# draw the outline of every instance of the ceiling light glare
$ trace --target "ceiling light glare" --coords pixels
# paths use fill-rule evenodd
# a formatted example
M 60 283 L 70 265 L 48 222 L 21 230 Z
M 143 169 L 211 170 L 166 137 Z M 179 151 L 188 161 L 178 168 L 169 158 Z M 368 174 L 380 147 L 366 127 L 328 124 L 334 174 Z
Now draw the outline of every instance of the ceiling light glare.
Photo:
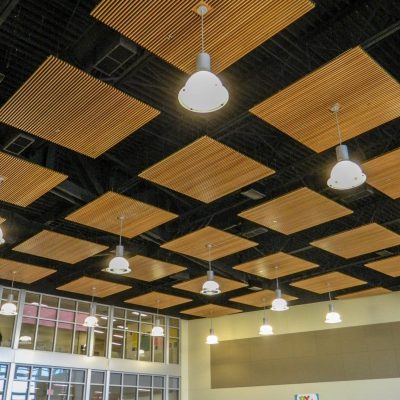
M 268 323 L 266 318 L 264 316 L 262 325 L 260 327 L 259 331 L 259 335 L 264 335 L 262 336 L 271 335 L 273 334 L 273 330 L 272 326 Z
M 216 336 L 213 328 L 210 328 L 209 334 L 206 339 L 206 344 L 213 345 L 218 344 L 219 340 L 217 334 Z
M 339 313 L 334 311 L 334 309 L 333 304 L 329 304 L 329 312 L 326 314 L 325 323 L 330 324 L 334 324 L 342 322 L 341 317 Z

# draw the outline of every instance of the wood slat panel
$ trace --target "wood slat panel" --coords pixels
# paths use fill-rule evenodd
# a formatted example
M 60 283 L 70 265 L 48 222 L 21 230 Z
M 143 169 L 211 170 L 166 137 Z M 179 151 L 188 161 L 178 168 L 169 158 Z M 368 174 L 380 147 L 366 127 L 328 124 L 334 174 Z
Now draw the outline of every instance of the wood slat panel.
M 201 1 L 163 0 L 153 1 L 131 0 L 102 0 L 92 12 L 91 15 L 158 56 L 186 72 L 191 73 L 195 67 L 195 58 L 200 49 L 200 17 L 191 9 Z M 212 55 L 213 63 L 213 70 L 217 73 L 223 70 L 255 48 L 282 30 L 312 9 L 314 5 L 311 1 L 305 0 L 282 1 L 278 0 L 266 1 L 223 0 L 210 0 L 206 2 L 213 10 L 205 16 L 205 38 L 206 50 Z
M 229 315 L 237 313 L 242 312 L 242 310 L 234 308 L 222 306 L 214 304 L 205 305 L 181 311 L 181 313 L 198 317 L 210 318 L 221 317 L 219 316 Z
M 369 289 L 351 293 L 338 296 L 335 297 L 338 299 L 348 299 L 366 297 L 379 295 L 391 293 L 392 292 L 388 289 L 381 287 L 374 287 L 376 288 L 371 288 Z
M 119 216 L 123 215 L 125 219 L 123 223 L 123 236 L 131 238 L 141 234 L 177 217 L 177 215 L 159 208 L 122 195 L 110 191 L 68 215 L 65 219 L 119 235 L 120 227 Z
M 362 167 L 367 176 L 367 183 L 394 199 L 400 198 L 400 148 L 398 149 L 371 160 L 363 164 Z
M 196 293 L 200 293 L 202 289 L 203 284 L 207 281 L 207 276 L 206 275 L 196 278 L 180 283 L 173 285 L 174 288 L 176 288 Z M 225 278 L 219 276 L 215 276 L 215 280 L 219 283 L 221 292 L 223 293 L 241 288 L 248 286 L 246 283 L 241 282 Z
M 243 263 L 232 268 L 234 269 L 258 276 L 269 279 L 273 279 L 318 267 L 318 264 L 313 263 L 305 260 L 282 252 L 273 254 Z
M 135 99 L 63 61 L 50 55 L 34 73 L 6 103 L 0 110 L 0 121 L 35 135 L 93 158 L 97 157 L 140 128 L 158 115 L 159 111 Z
M 125 304 L 126 303 L 143 306 L 151 308 L 155 308 L 163 309 L 175 306 L 193 301 L 187 298 L 171 295 L 159 292 L 154 291 L 152 292 L 125 300 Z
M 241 217 L 288 235 L 332 220 L 338 218 L 351 214 L 351 210 L 305 187 L 304 187 L 279 197 L 238 214 Z
M 215 260 L 258 245 L 258 243 L 254 242 L 209 226 L 185 235 L 159 246 L 165 249 L 191 256 L 204 260 Z M 212 244 L 211 254 L 209 255 L 208 244 Z
M 339 272 L 332 272 L 326 274 L 317 276 L 291 283 L 290 285 L 306 290 L 321 294 L 335 291 L 361 285 L 368 283 L 364 281 Z
M 232 192 L 274 173 L 274 171 L 225 145 L 207 136 L 203 136 L 194 142 L 139 174 L 143 178 L 201 201 L 209 203 Z
M 0 200 L 20 206 L 25 207 L 27 206 L 68 178 L 67 176 L 52 170 L 24 160 L 2 152 L 0 152 L 0 175 L 4 177 L 4 181 L 0 183 Z
M 58 271 L 54 269 L 46 268 L 33 265 L 3 258 L 0 258 L 0 279 L 11 280 L 13 279 L 13 272 L 15 272 L 14 280 L 21 283 L 30 284 L 46 277 Z
M 94 293 L 95 298 L 102 298 L 107 297 L 126 290 L 131 289 L 131 286 L 120 284 L 84 276 L 80 278 L 70 282 L 64 285 L 57 287 L 57 290 L 67 291 L 68 292 L 91 296 Z M 96 290 L 93 292 L 93 288 Z
M 6 221 L 6 219 L 1 217 L 0 218 L 0 224 L 1 224 Z M 1 183 L 0 186 L 1 188 Z
M 234 297 L 229 299 L 230 301 L 244 304 L 257 307 L 264 307 L 271 306 L 272 302 L 275 298 L 275 291 L 271 290 L 266 289 L 266 290 L 259 291 L 240 296 Z M 297 298 L 283 293 L 282 297 L 288 301 L 297 300 Z
M 350 258 L 395 246 L 400 245 L 400 235 L 397 234 L 375 223 L 371 223 L 357 228 L 346 231 L 317 240 L 310 243 L 312 245 L 345 258 Z
M 42 257 L 67 263 L 74 264 L 109 248 L 106 246 L 80 239 L 47 230 L 44 230 L 14 247 L 12 250 Z
M 400 275 L 400 255 L 397 255 L 397 256 L 386 258 L 382 260 L 377 261 L 368 263 L 365 264 L 366 267 L 373 269 L 387 275 L 394 277 L 399 277 Z
M 317 152 L 321 152 L 338 144 L 338 137 L 334 117 L 330 111 L 333 104 L 339 102 L 341 106 L 340 119 L 343 142 L 400 116 L 400 84 L 393 78 L 372 58 L 360 46 L 350 50 L 284 89 L 252 108 L 250 112 Z

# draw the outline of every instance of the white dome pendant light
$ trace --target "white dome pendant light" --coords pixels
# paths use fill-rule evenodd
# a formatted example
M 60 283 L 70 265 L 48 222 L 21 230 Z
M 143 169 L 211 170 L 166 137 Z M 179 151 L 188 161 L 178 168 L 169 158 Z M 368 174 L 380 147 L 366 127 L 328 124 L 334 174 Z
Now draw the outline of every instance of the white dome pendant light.
M 264 308 L 262 324 L 259 329 L 259 335 L 263 335 L 264 336 L 273 334 L 273 329 L 271 325 L 269 324 L 267 319 L 266 312 L 265 299 L 263 299 L 264 304 Z
M 89 315 L 85 318 L 83 325 L 84 326 L 89 328 L 93 328 L 98 327 L 98 319 L 95 315 L 94 306 L 94 295 L 96 288 L 97 287 L 92 287 L 92 300 L 90 306 L 90 311 Z
M 342 322 L 342 321 L 341 317 L 339 313 L 334 311 L 334 306 L 332 302 L 331 293 L 329 290 L 329 301 L 330 301 L 329 305 L 329 309 L 327 315 L 326 313 L 325 323 L 330 324 L 334 324 Z
M 213 345 L 218 344 L 219 342 L 218 336 L 216 335 L 214 330 L 213 327 L 213 321 L 211 317 L 210 319 L 210 327 L 209 334 L 206 339 L 206 344 Z
M 211 62 L 210 55 L 204 51 L 204 25 L 203 20 L 204 16 L 209 10 L 205 4 L 201 4 L 197 9 L 197 13 L 201 16 L 201 52 L 197 55 L 196 64 L 196 72 L 190 76 L 185 85 L 180 91 L 178 97 L 179 103 L 185 108 L 193 112 L 200 113 L 206 113 L 215 111 L 223 107 L 228 102 L 229 94 L 227 90 L 222 84 L 219 78 L 211 72 Z
M 164 330 L 160 323 L 159 312 L 159 299 L 157 299 L 157 311 L 156 316 L 155 323 L 153 327 L 151 332 L 151 336 L 156 337 L 164 337 Z
M 366 180 L 366 176 L 359 165 L 349 159 L 349 154 L 347 146 L 342 144 L 342 136 L 339 121 L 339 116 L 340 106 L 338 102 L 332 106 L 331 110 L 334 114 L 339 138 L 339 146 L 336 147 L 337 162 L 331 171 L 330 177 L 327 182 L 328 186 L 333 189 L 340 190 L 348 190 L 362 185 Z
M 125 218 L 121 214 L 118 218 L 120 222 L 120 226 L 119 245 L 116 246 L 116 256 L 112 258 L 110 262 L 106 271 L 111 273 L 120 275 L 129 273 L 131 271 L 128 260 L 124 256 L 124 247 L 122 244 L 122 228 L 123 222 Z
M 14 282 L 16 271 L 12 271 L 12 276 L 11 293 L 8 295 L 7 300 L 1 307 L 0 311 L 0 315 L 9 316 L 13 316 L 17 315 L 17 307 L 14 301 L 14 297 L 13 292 Z
M 278 267 L 275 267 L 276 271 L 276 283 L 277 283 L 275 292 L 276 296 L 277 297 L 273 300 L 271 310 L 274 311 L 285 311 L 289 309 L 287 302 L 282 296 L 282 293 L 280 288 L 279 287 L 279 279 L 277 274 L 278 270 Z
M 4 244 L 5 242 L 4 236 L 3 233 L 1 226 L 0 229 L 0 245 Z
M 207 244 L 208 252 L 209 269 L 207 272 L 207 281 L 203 284 L 202 289 L 200 293 L 206 295 L 210 296 L 220 294 L 221 292 L 218 282 L 215 281 L 214 274 L 211 267 L 211 252 L 212 244 Z

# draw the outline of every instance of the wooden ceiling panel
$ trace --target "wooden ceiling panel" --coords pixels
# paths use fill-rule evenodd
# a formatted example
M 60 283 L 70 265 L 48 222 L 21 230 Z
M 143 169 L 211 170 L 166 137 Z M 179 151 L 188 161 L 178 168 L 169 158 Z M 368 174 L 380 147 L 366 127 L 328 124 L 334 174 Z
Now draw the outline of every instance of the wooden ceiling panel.
M 274 171 L 225 145 L 207 136 L 204 136 L 139 174 L 143 178 L 201 201 L 209 203 L 228 194 L 274 173 Z
M 66 217 L 67 220 L 79 223 L 88 226 L 119 235 L 120 229 L 120 223 L 117 217 L 124 216 L 123 227 L 123 236 L 132 238 L 169 221 L 177 217 L 177 215 L 156 207 L 122 195 L 110 191 L 75 211 Z
M 6 103 L 0 110 L 0 121 L 65 147 L 93 158 L 97 157 L 143 126 L 158 115 L 160 112 L 61 60 L 53 56 L 49 56 L 36 71 Z
M 400 235 L 397 234 L 375 223 L 371 223 L 363 226 L 346 231 L 317 240 L 309 243 L 314 246 L 335 254 L 347 259 L 391 247 L 400 245 Z
M 58 271 L 54 269 L 46 268 L 37 266 L 8 259 L 0 258 L 0 279 L 10 280 L 10 281 L 14 278 L 15 281 L 20 283 L 29 284 L 33 283 L 50 275 Z M 15 276 L 13 273 L 15 270 Z
M 274 279 L 318 267 L 318 265 L 314 263 L 305 260 L 282 252 L 273 254 L 243 263 L 232 268 L 247 273 L 269 279 Z
M 400 116 L 400 84 L 392 77 L 372 58 L 359 46 L 348 51 L 252 108 L 250 112 L 315 151 L 321 152 L 338 144 L 338 137 L 334 117 L 330 111 L 333 104 L 339 102 L 341 106 L 340 120 L 343 142 L 396 118 Z
M 173 287 L 179 289 L 188 291 L 196 293 L 200 293 L 202 289 L 203 284 L 208 280 L 206 275 L 196 278 L 180 283 L 173 285 Z M 223 293 L 241 288 L 248 286 L 246 283 L 241 282 L 225 278 L 219 276 L 215 276 L 215 280 L 219 283 L 220 287 L 221 293 Z
M 266 290 L 259 291 L 240 296 L 234 297 L 229 299 L 230 301 L 244 304 L 257 307 L 266 307 L 271 305 L 276 296 L 274 291 L 266 289 Z M 297 298 L 283 293 L 282 296 L 285 300 L 290 301 L 297 300 Z
M 387 275 L 394 277 L 399 277 L 400 275 L 400 255 L 399 255 L 391 257 L 381 260 L 368 263 L 365 264 L 366 267 L 373 269 Z
M 1 224 L 6 221 L 6 219 L 1 217 L 0 218 L 0 224 Z
M 351 210 L 305 187 L 299 189 L 240 213 L 239 216 L 287 235 L 348 215 L 352 213 Z
M 169 308 L 175 306 L 193 301 L 190 299 L 154 291 L 152 292 L 125 300 L 125 304 L 126 303 L 143 306 L 156 309 L 156 308 L 163 309 Z
M 181 313 L 198 317 L 210 318 L 221 317 L 219 316 L 229 315 L 241 312 L 241 310 L 234 308 L 222 306 L 214 304 L 207 304 L 205 305 L 181 311 Z
M 172 251 L 195 257 L 206 261 L 210 260 L 212 261 L 241 251 L 258 245 L 258 243 L 251 241 L 215 228 L 209 226 L 183 236 L 161 245 L 162 248 Z M 208 244 L 212 244 L 212 248 L 209 254 Z
M 153 53 L 184 71 L 190 73 L 194 71 L 196 56 L 200 50 L 200 16 L 191 10 L 201 1 L 161 0 L 156 2 L 137 0 L 102 0 L 92 12 L 91 15 Z M 213 62 L 212 70 L 217 74 L 232 64 L 288 26 L 313 8 L 315 3 L 307 0 L 275 1 L 210 0 L 206 2 L 211 7 L 212 11 L 204 17 L 206 41 L 206 51 L 211 54 Z
M 131 289 L 131 286 L 120 284 L 84 276 L 80 278 L 70 282 L 64 285 L 57 287 L 57 290 L 67 291 L 68 292 L 91 296 L 93 292 L 95 298 L 102 298 L 107 297 L 126 290 Z
M 44 230 L 13 248 L 14 251 L 30 254 L 71 264 L 74 264 L 109 248 L 106 246 L 80 239 L 47 230 Z
M 20 206 L 25 207 L 29 205 L 33 202 L 68 178 L 67 176 L 49 169 L 2 152 L 0 152 L 0 176 L 4 179 L 0 184 L 0 200 Z
M 365 284 L 368 283 L 364 281 L 339 272 L 333 272 L 317 276 L 291 283 L 290 285 L 306 290 L 314 292 L 320 294 L 331 292 Z
M 366 162 L 362 166 L 363 170 L 367 176 L 367 183 L 394 199 L 400 198 L 400 148 L 398 149 Z
M 342 295 L 336 296 L 337 299 L 349 299 L 365 297 L 373 296 L 391 293 L 392 292 L 388 289 L 381 287 L 374 287 L 376 288 L 372 288 L 360 291 Z

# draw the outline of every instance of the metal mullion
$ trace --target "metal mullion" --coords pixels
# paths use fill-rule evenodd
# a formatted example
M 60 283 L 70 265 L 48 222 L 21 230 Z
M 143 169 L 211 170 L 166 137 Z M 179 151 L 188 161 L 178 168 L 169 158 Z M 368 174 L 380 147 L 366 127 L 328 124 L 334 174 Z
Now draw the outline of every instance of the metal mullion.
M 164 362 L 165 364 L 169 364 L 169 350 L 170 332 L 170 319 L 169 317 L 165 317 L 165 326 L 166 332 L 164 346 Z
M 13 333 L 11 341 L 11 348 L 15 350 L 18 348 L 19 341 L 21 330 L 23 315 L 23 310 L 26 296 L 26 290 L 21 290 L 19 291 L 18 300 L 18 309 L 17 307 L 18 312 L 17 316 L 14 321 Z
M 109 306 L 108 309 L 107 331 L 106 340 L 106 358 L 111 359 L 112 353 L 112 340 L 113 330 L 114 310 L 114 306 Z
M 58 330 L 58 324 L 60 316 L 60 298 L 58 298 L 57 309 L 57 311 L 55 321 L 55 327 L 53 345 L 53 352 L 56 352 L 56 346 Z

